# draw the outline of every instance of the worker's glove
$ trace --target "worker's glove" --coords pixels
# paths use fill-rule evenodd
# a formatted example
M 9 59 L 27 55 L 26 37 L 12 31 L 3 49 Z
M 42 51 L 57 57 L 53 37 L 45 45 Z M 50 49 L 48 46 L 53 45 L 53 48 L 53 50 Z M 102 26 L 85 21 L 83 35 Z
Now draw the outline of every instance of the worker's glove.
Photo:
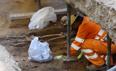
M 83 54 L 82 50 L 79 55 L 77 57 L 78 61 L 79 60 L 82 58 Z
M 67 20 L 67 16 L 63 16 L 61 19 L 61 24 L 65 26 L 67 23 L 66 24 Z M 71 21 L 70 25 L 72 26 L 76 18 L 74 15 L 71 15 Z
M 61 24 L 65 26 L 66 25 L 67 17 L 68 16 L 63 16 L 61 19 Z

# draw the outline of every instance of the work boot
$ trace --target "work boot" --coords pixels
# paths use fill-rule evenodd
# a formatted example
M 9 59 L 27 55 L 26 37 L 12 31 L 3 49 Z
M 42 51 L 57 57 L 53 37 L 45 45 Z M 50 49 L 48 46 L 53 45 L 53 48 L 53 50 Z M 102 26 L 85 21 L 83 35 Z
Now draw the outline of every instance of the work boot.
M 90 66 L 86 66 L 87 71 L 96 71 L 97 69 L 98 68 L 94 65 L 88 65 Z
M 87 71 L 106 71 L 106 65 L 105 65 L 98 67 L 94 65 L 88 65 L 90 66 L 86 66 Z

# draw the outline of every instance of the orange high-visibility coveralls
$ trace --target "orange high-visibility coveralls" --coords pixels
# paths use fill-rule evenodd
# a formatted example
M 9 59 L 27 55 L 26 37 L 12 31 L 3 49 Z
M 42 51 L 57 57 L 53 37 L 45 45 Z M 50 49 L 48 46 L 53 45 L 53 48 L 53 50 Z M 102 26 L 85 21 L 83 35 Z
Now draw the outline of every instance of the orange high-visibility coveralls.
M 107 33 L 103 30 L 101 29 L 100 25 L 98 25 L 95 21 L 91 21 L 88 17 L 84 17 L 82 23 L 79 27 L 75 40 L 72 42 L 71 47 L 71 55 L 75 54 L 76 51 L 80 49 L 81 49 L 81 50 L 84 54 L 85 57 L 93 64 L 97 66 L 101 66 L 101 65 L 105 64 L 106 61 L 105 60 L 106 55 L 107 51 L 107 44 L 104 40 L 106 37 Z M 116 45 L 114 44 L 113 43 L 111 49 L 112 53 L 116 53 Z

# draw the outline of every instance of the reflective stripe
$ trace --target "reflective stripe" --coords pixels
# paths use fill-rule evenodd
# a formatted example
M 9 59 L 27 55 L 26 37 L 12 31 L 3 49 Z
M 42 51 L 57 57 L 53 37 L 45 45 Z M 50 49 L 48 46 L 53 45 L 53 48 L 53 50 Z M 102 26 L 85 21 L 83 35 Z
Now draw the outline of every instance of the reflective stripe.
M 104 41 L 104 39 L 106 35 L 103 37 L 101 38 L 103 39 L 100 39 L 101 35 L 102 37 L 105 31 L 101 29 L 98 33 L 98 35 L 94 38 L 98 40 L 99 39 L 102 41 Z
M 80 48 L 80 47 L 76 45 L 73 43 L 72 42 L 71 47 L 75 49 L 75 50 L 79 50 Z
M 85 53 L 92 53 L 94 51 L 90 49 L 82 49 L 81 51 Z
M 96 36 L 95 39 L 97 39 L 97 40 L 101 38 L 98 36 Z
M 104 58 L 104 55 L 99 56 L 102 58 Z
M 98 33 L 99 36 L 102 36 L 105 31 L 101 29 Z
M 75 40 L 80 43 L 83 43 L 84 41 L 84 39 L 77 37 L 76 36 Z
M 104 41 L 104 39 L 99 39 L 102 41 Z
M 84 56 L 88 59 L 95 59 L 99 56 L 97 55 L 99 54 L 95 53 L 92 55 L 86 55 Z
M 107 56 L 105 56 L 105 61 L 107 65 Z
M 105 60 L 107 61 L 107 56 L 105 56 Z
M 103 38 L 103 40 L 107 41 L 107 34 L 105 34 Z

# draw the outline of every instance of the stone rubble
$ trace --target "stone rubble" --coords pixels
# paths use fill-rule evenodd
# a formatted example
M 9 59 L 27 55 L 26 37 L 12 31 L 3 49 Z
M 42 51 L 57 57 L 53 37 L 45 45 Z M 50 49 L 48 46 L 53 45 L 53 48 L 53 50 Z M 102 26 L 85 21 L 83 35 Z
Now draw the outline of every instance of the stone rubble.
M 5 48 L 4 46 L 0 45 L 0 71 L 21 71 L 21 70 L 18 66 L 18 65 L 11 55 L 9 53 Z

